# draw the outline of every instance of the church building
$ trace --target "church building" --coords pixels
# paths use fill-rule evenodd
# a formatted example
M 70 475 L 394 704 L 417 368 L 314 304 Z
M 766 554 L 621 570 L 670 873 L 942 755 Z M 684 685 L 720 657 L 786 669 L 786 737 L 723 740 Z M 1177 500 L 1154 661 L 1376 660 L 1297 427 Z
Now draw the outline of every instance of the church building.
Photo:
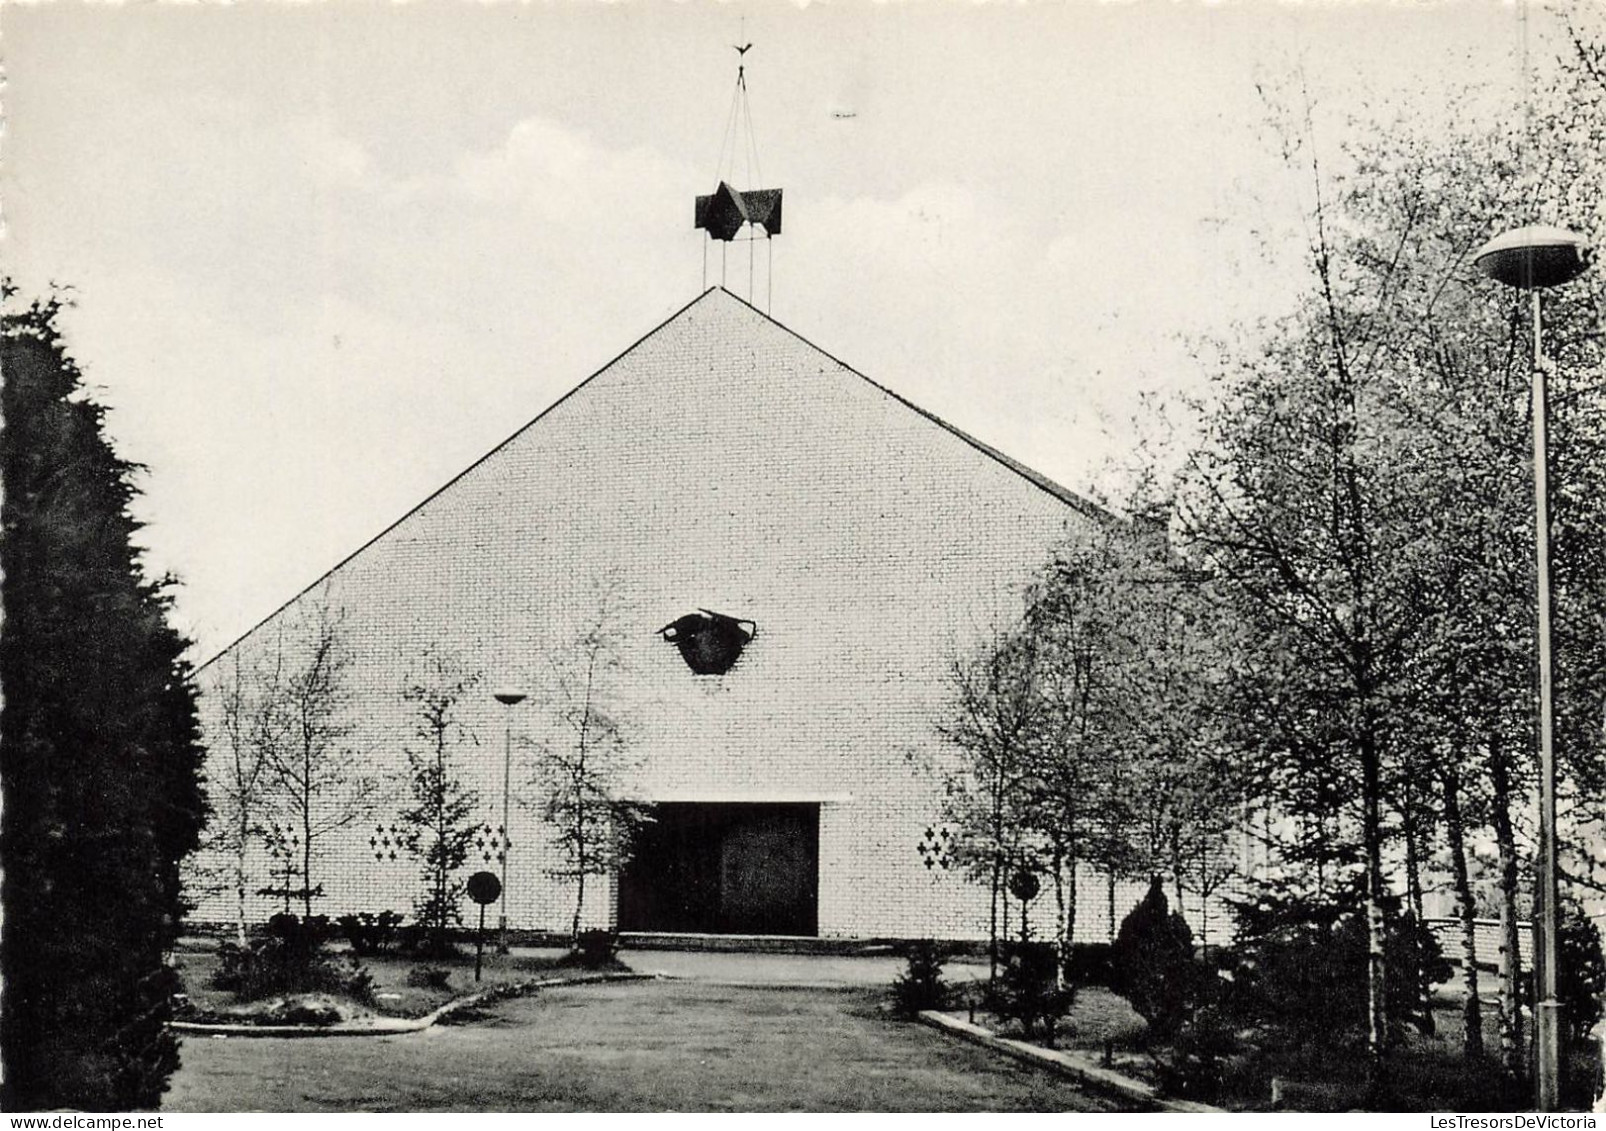
M 263 622 L 201 672 L 214 761 L 226 757 L 218 711 L 231 672 L 293 669 L 313 622 L 334 623 L 344 657 L 341 738 L 375 788 L 362 796 L 331 791 L 313 855 L 319 911 L 410 911 L 421 890 L 419 862 L 399 847 L 408 749 L 419 750 L 417 703 L 402 694 L 425 656 L 444 657 L 477 680 L 458 703 L 450 763 L 478 797 L 480 830 L 468 866 L 502 873 L 507 888 L 490 912 L 515 931 L 563 932 L 572 920 L 575 893 L 541 795 L 540 752 L 568 741 L 557 717 L 573 687 L 573 644 L 601 626 L 609 659 L 593 690 L 619 724 L 617 793 L 649 813 L 628 862 L 588 881 L 583 922 L 638 933 L 961 939 L 987 936 L 990 893 L 953 867 L 943 816 L 945 779 L 956 758 L 938 730 L 951 706 L 951 666 L 1019 608 L 1021 589 L 1060 542 L 1109 519 L 1098 507 L 878 385 L 719 286 L 709 289 Z M 275 911 L 271 875 L 300 858 L 293 820 L 250 846 L 253 919 Z M 228 922 L 236 913 L 230 884 L 194 891 L 197 921 Z M 1082 927 L 1094 938 L 1108 929 L 1091 906 Z
M 1023 590 L 1058 547 L 1113 520 L 1106 512 L 860 374 L 719 285 L 709 288 L 202 668 L 203 702 L 221 847 L 197 860 L 193 919 L 220 923 L 304 907 L 291 893 L 311 889 L 319 912 L 413 912 L 425 890 L 410 820 L 409 770 L 432 758 L 466 789 L 474 838 L 462 871 L 489 870 L 502 882 L 489 918 L 516 933 L 562 934 L 578 923 L 643 936 L 754 936 L 850 939 L 987 938 L 992 891 L 959 868 L 944 806 L 961 754 L 941 734 L 954 709 L 953 666 L 1021 612 Z M 320 641 L 326 670 L 313 718 L 322 764 L 271 768 L 251 779 L 263 796 L 240 814 L 242 707 L 306 671 Z M 714 248 L 722 284 L 732 242 L 748 242 L 749 287 L 783 225 L 782 189 L 737 190 L 724 180 L 695 206 L 707 280 Z M 1078 936 L 1104 939 L 1141 890 L 1109 891 L 1078 913 Z M 742 47 L 725 152 L 754 154 Z M 421 727 L 424 685 L 457 687 L 435 729 Z M 575 793 L 628 807 L 577 827 Z M 608 860 L 608 828 L 634 826 L 628 852 Z

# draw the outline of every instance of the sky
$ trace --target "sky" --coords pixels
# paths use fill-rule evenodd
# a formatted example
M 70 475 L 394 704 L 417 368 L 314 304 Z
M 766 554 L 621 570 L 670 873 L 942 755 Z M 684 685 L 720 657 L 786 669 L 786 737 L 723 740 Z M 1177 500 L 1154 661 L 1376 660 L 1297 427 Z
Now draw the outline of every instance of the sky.
M 1118 488 L 1150 405 L 1205 383 L 1195 344 L 1286 310 L 1300 288 L 1308 175 L 1282 162 L 1260 88 L 1310 91 L 1317 151 L 1336 152 L 1358 116 L 1506 113 L 1521 98 L 1524 9 L 1511 3 L 1187 3 L 730 2 L 89 4 L 59 0 L 0 6 L 5 131 L 0 147 L 5 270 L 28 296 L 57 283 L 74 288 L 65 341 L 103 404 L 120 454 L 146 465 L 139 509 L 150 568 L 177 574 L 176 618 L 206 660 L 702 291 L 705 241 L 692 226 L 693 199 L 727 176 L 739 188 L 784 187 L 786 225 L 750 284 L 745 244 L 731 249 L 724 285 L 867 376 L 1069 487 L 1089 492 Z M 757 168 L 720 166 L 740 43 L 744 44 Z M 1557 23 L 1538 1 L 1526 20 L 1531 51 L 1555 50 Z M 722 278 L 715 244 L 708 282 Z

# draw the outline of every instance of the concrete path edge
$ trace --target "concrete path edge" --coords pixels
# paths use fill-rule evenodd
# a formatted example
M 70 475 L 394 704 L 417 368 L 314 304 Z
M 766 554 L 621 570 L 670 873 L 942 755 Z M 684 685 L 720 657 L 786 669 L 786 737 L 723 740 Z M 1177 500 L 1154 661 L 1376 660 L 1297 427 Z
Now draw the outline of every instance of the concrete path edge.
M 1011 1058 L 1067 1076 L 1089 1087 L 1133 1101 L 1151 1110 L 1192 1113 L 1224 1113 L 1224 1109 L 1194 1102 L 1162 1098 L 1153 1086 L 1105 1068 L 1081 1056 L 1020 1041 L 999 1037 L 990 1030 L 946 1013 L 935 1011 L 922 1011 L 917 1016 L 921 1022 L 964 1040 L 986 1047 Z
M 371 1022 L 360 1024 L 349 1023 L 324 1026 L 288 1025 L 214 1024 L 174 1021 L 168 1027 L 175 1032 L 212 1036 L 302 1038 L 344 1036 L 389 1036 L 423 1031 L 458 1012 L 483 1004 L 522 996 L 550 988 L 611 982 L 658 980 L 665 977 L 655 972 L 611 972 L 533 979 L 498 984 L 447 1002 L 430 1013 L 418 1018 L 376 1018 Z

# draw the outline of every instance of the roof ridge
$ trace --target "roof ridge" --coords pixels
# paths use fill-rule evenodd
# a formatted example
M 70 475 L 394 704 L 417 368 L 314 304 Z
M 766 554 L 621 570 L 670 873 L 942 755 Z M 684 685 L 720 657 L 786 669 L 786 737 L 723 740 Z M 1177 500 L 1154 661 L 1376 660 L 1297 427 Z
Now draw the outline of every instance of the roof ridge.
M 928 420 L 1065 503 L 1092 517 L 1110 520 L 1116 517 L 1109 509 L 1079 493 L 1070 489 L 963 430 L 863 373 L 722 285 L 716 285 L 709 290 L 718 290 L 759 316 L 889 397 Z

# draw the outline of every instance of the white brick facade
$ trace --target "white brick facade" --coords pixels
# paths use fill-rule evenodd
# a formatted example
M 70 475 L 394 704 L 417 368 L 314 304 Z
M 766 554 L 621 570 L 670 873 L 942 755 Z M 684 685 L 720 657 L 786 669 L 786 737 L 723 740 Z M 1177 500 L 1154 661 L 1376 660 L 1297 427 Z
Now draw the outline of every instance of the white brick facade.
M 413 659 L 435 644 L 484 672 L 484 683 L 463 717 L 475 739 L 455 755 L 481 796 L 484 821 L 500 822 L 504 710 L 488 693 L 500 683 L 540 688 L 546 649 L 571 636 L 602 575 L 613 574 L 627 614 L 620 623 L 629 676 L 621 686 L 643 770 L 629 792 L 645 800 L 819 801 L 818 934 L 839 937 L 986 937 L 988 893 L 957 875 L 928 872 L 916 850 L 927 826 L 940 820 L 943 745 L 935 730 L 946 701 L 948 665 L 996 615 L 1017 608 L 1019 587 L 1066 535 L 1097 521 L 1089 508 L 891 395 L 719 288 L 703 295 L 236 644 L 244 657 L 262 653 L 317 600 L 343 610 L 355 702 L 353 743 L 381 770 L 398 777 L 413 724 L 399 692 Z M 395 800 L 319 845 L 320 911 L 411 910 L 419 881 L 413 860 L 376 861 L 368 839 L 400 810 Z M 514 805 L 508 912 L 513 928 L 563 930 L 572 896 L 545 873 L 551 851 L 532 811 Z M 758 634 L 729 674 L 695 677 L 657 629 L 700 607 L 754 620 Z M 1105 937 L 1103 881 L 1085 874 L 1081 937 Z M 228 921 L 232 897 L 196 891 L 196 920 Z M 605 924 L 614 914 L 612 885 L 596 882 L 587 918 Z M 519 733 L 543 726 L 539 690 L 513 713 Z M 528 794 L 529 769 L 515 759 L 515 795 Z M 1142 890 L 1123 884 L 1116 914 L 1129 909 Z M 229 654 L 203 671 L 203 685 L 216 685 Z M 256 887 L 267 883 L 265 856 L 255 849 Z M 204 709 L 216 736 L 216 690 Z

